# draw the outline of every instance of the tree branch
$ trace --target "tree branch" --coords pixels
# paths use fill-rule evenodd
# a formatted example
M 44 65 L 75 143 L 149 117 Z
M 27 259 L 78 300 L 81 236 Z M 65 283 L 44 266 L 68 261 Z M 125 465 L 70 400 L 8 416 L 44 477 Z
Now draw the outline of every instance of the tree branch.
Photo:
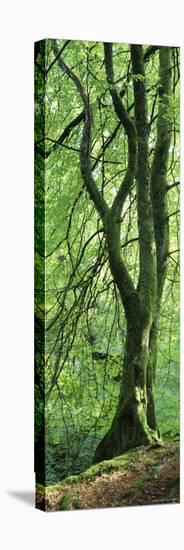
M 45 151 L 43 148 L 36 144 L 37 151 L 39 152 L 42 157 L 42 158 L 47 159 L 53 151 L 55 151 L 58 147 L 62 145 L 65 140 L 70 134 L 73 129 L 80 124 L 81 121 L 84 120 L 85 113 L 84 110 L 72 120 L 66 127 L 57 140 L 52 140 L 55 142 L 51 150 Z
M 149 46 L 146 50 L 144 54 L 144 60 L 145 62 L 149 60 L 149 58 L 153 55 L 159 50 L 159 46 Z
M 92 173 L 90 158 L 91 140 L 91 131 L 92 117 L 90 109 L 89 100 L 87 96 L 80 80 L 75 74 L 65 63 L 59 54 L 58 49 L 56 42 L 57 41 L 53 41 L 53 50 L 56 56 L 58 56 L 57 61 L 63 72 L 67 74 L 71 79 L 74 83 L 79 93 L 84 106 L 85 118 L 83 130 L 80 147 L 80 160 L 81 172 L 84 183 L 87 190 L 91 199 L 95 205 L 98 212 L 103 220 L 109 211 L 108 206 L 104 198 L 101 194 L 97 187 L 94 179 Z
M 55 58 L 50 65 L 46 71 L 46 76 L 48 73 L 56 62 L 57 62 L 58 57 L 62 54 L 65 49 L 70 42 L 70 40 L 67 40 L 62 47 L 58 52 L 58 53 Z
M 160 302 L 166 275 L 169 246 L 169 231 L 167 197 L 168 188 L 166 179 L 169 154 L 169 150 L 171 139 L 171 124 L 168 116 L 169 104 L 169 98 L 171 91 L 171 74 L 170 70 L 171 62 L 171 48 L 167 47 L 159 47 L 159 54 L 160 67 L 159 72 L 160 83 L 159 92 L 159 103 L 157 123 L 157 136 L 154 155 L 152 164 L 151 177 L 152 200 L 154 217 L 154 227 L 157 256 L 157 269 L 158 291 L 158 302 Z
M 138 286 L 146 307 L 149 311 L 153 311 L 156 298 L 156 261 L 154 251 L 153 224 L 153 218 L 150 188 L 150 177 L 149 158 L 148 137 L 149 133 L 147 109 L 144 62 L 143 47 L 140 45 L 131 45 L 131 54 L 133 74 L 134 99 L 136 124 L 138 139 L 138 156 L 136 182 L 137 192 L 137 209 L 139 237 L 140 263 L 139 281 Z
M 109 84 L 109 89 L 112 99 L 114 108 L 117 115 L 127 135 L 128 141 L 128 167 L 124 178 L 121 184 L 113 203 L 111 208 L 111 212 L 120 218 L 121 213 L 123 205 L 130 190 L 133 184 L 136 169 L 137 151 L 137 146 L 136 131 L 134 123 L 124 107 L 123 103 L 114 83 L 114 75 L 112 57 L 112 44 L 108 43 L 104 43 L 105 61 L 105 66 L 108 84 Z
M 172 184 L 168 184 L 166 187 L 166 191 L 169 191 L 173 188 L 180 185 L 180 181 L 176 181 L 178 182 L 173 182 Z

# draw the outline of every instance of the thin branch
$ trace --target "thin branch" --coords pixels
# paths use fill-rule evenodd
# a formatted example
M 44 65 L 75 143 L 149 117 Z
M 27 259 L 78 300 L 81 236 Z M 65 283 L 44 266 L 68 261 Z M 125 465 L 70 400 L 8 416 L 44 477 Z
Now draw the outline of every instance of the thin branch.
M 180 252 L 180 250 L 178 249 L 171 251 L 168 253 L 169 256 L 176 253 Z
M 137 151 L 137 143 L 135 126 L 133 121 L 124 107 L 123 103 L 117 90 L 114 81 L 114 75 L 112 57 L 112 44 L 108 43 L 104 43 L 105 61 L 105 66 L 108 84 L 109 84 L 109 91 L 111 95 L 113 103 L 114 109 L 127 135 L 128 139 L 128 167 L 124 178 L 117 193 L 111 208 L 111 212 L 119 217 L 120 217 L 123 205 L 130 190 L 133 184 L 136 169 Z
M 46 71 L 46 75 L 47 75 L 53 66 L 57 61 L 58 58 L 65 49 L 70 42 L 70 40 L 67 40 L 63 46 L 59 51 L 55 58 Z
M 169 218 L 179 213 L 181 211 L 179 209 L 171 213 L 166 217 Z
M 171 184 L 168 184 L 167 187 L 167 191 L 168 191 L 175 187 L 180 185 L 180 181 L 178 181 Z
M 80 150 L 80 158 L 81 172 L 83 180 L 90 197 L 95 205 L 102 219 L 104 218 L 108 211 L 108 206 L 104 198 L 98 189 L 98 188 L 93 177 L 92 172 L 90 161 L 91 137 L 91 131 L 92 117 L 88 98 L 83 87 L 81 82 L 75 74 L 65 63 L 59 55 L 57 61 L 63 72 L 67 74 L 71 79 L 74 83 L 79 93 L 84 106 L 85 116 L 83 131 L 81 139 Z M 53 41 L 53 50 L 56 56 L 58 54 L 58 48 L 56 42 L 57 41 Z
M 149 46 L 146 50 L 144 54 L 144 60 L 145 62 L 149 60 L 152 55 L 153 55 L 159 50 L 159 46 Z

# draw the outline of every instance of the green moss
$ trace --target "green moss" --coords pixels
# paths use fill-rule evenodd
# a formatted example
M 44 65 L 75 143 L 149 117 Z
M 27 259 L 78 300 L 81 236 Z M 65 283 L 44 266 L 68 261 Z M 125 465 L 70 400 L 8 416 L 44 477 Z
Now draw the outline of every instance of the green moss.
M 78 489 L 74 489 L 69 491 L 63 496 L 62 496 L 59 502 L 59 509 L 62 510 L 71 510 L 72 508 L 72 500 L 73 496 L 79 492 L 79 490 Z
M 67 478 L 62 482 L 65 484 L 72 483 L 76 483 L 82 481 L 84 481 L 93 477 L 96 476 L 102 475 L 103 473 L 115 471 L 123 468 L 128 467 L 136 460 L 135 452 L 128 452 L 109 460 L 105 460 L 97 464 L 93 465 L 84 472 L 83 472 L 77 476 L 71 476 Z
M 112 459 L 101 462 L 92 466 L 80 474 L 67 477 L 58 484 L 46 487 L 37 484 L 37 490 L 42 492 L 48 496 L 55 492 L 59 491 L 68 485 L 69 486 L 80 483 L 101 475 L 105 473 L 111 473 L 120 470 L 131 469 L 132 467 L 143 464 L 147 467 L 149 465 L 155 467 L 159 466 L 162 459 L 178 459 L 179 443 L 177 442 L 172 442 L 165 446 L 161 446 L 157 444 L 148 446 L 144 446 L 132 449 L 121 455 L 117 456 Z M 60 509 L 65 510 L 73 508 L 80 508 L 80 503 L 77 498 L 71 504 L 71 499 L 79 490 L 78 488 L 74 489 L 68 488 L 67 493 L 61 498 Z M 136 488 L 138 489 L 142 482 L 146 480 L 145 474 L 133 482 L 131 489 L 131 493 Z
M 42 485 L 37 483 L 36 486 L 36 490 L 42 492 L 46 491 L 45 490 L 45 487 Z
M 114 458 L 109 460 L 105 460 L 97 464 L 93 465 L 85 471 L 77 475 L 73 475 L 66 478 L 59 484 L 47 487 L 47 494 L 61 488 L 66 485 L 70 485 L 82 482 L 92 478 L 96 476 L 99 476 L 105 473 L 116 471 L 123 469 L 127 469 L 135 463 L 143 461 L 143 454 L 145 450 L 145 447 L 141 447 L 138 449 L 134 449 Z M 149 453 L 149 460 L 151 460 L 151 453 Z

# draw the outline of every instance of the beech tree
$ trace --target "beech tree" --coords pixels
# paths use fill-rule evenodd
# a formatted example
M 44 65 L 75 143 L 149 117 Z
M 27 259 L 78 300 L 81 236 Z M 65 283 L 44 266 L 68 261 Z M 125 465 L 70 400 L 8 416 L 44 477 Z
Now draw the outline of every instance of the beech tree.
M 48 189 L 55 189 L 55 181 L 60 179 L 62 189 L 68 188 L 68 206 L 64 197 L 58 204 L 54 214 L 57 228 L 52 224 L 51 238 L 46 236 L 46 260 L 54 258 L 52 266 L 55 279 L 55 300 L 44 314 L 41 304 L 43 329 L 47 334 L 48 349 L 45 362 L 46 382 L 38 362 L 38 388 L 48 401 L 54 388 L 58 389 L 61 399 L 64 399 L 59 382 L 62 371 L 75 340 L 77 328 L 86 318 L 86 338 L 92 347 L 94 336 L 90 328 L 89 315 L 99 295 L 113 285 L 114 299 L 122 310 L 120 314 L 125 320 L 126 334 L 119 378 L 119 395 L 114 416 L 107 431 L 95 450 L 94 462 L 110 458 L 131 448 L 145 444 L 162 444 L 162 436 L 158 425 L 155 407 L 155 391 L 157 356 L 159 346 L 158 326 L 170 255 L 178 252 L 170 248 L 169 225 L 177 215 L 176 197 L 169 203 L 169 193 L 178 193 L 178 149 L 176 112 L 178 108 L 178 86 L 179 70 L 178 49 L 165 46 L 128 45 L 84 43 L 82 50 L 75 45 L 76 57 L 69 41 L 49 40 L 46 51 L 43 42 L 38 43 L 35 52 L 39 94 L 36 100 L 39 112 L 35 146 L 38 175 L 38 189 L 44 188 L 43 176 L 44 170 L 48 170 Z M 42 128 L 40 129 L 40 114 L 43 107 L 43 90 L 45 105 L 54 124 L 49 126 L 42 111 Z M 84 256 L 94 241 L 95 247 L 89 265 L 83 266 Z M 74 216 L 78 214 L 79 226 L 72 242 L 71 231 Z M 106 277 L 97 293 L 98 280 L 106 266 Z M 44 257 L 43 234 L 38 244 Z M 127 218 L 127 212 L 131 213 L 133 207 L 133 221 Z M 67 163 L 70 154 L 78 158 L 75 164 L 74 157 Z M 75 248 L 78 233 L 79 249 Z M 49 94 L 54 96 L 49 105 Z M 106 361 L 111 360 L 107 350 Z M 66 218 L 66 230 L 62 219 Z M 58 236 L 54 242 L 54 230 Z M 53 356 L 52 366 L 48 361 Z M 85 208 L 88 214 L 85 220 Z

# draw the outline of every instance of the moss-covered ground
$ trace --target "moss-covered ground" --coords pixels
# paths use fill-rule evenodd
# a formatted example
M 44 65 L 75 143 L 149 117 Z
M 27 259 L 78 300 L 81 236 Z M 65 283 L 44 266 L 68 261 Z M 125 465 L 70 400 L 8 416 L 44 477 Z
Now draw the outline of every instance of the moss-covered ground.
M 179 441 L 167 442 L 164 446 L 153 446 L 141 447 L 134 449 L 112 459 L 93 465 L 88 469 L 78 475 L 68 477 L 60 483 L 45 488 L 41 485 L 37 485 L 36 496 L 36 504 L 37 508 L 48 511 L 84 509 L 139 505 L 169 503 L 175 503 L 179 502 Z

